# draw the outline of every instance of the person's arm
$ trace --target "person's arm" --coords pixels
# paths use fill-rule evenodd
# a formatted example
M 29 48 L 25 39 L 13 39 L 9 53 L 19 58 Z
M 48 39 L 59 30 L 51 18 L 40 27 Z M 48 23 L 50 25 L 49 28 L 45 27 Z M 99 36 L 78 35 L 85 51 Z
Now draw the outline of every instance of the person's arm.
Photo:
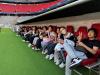
M 93 48 L 88 47 L 88 46 L 81 42 L 78 42 L 78 45 L 83 47 L 91 53 L 94 54 L 96 54 L 97 50 L 98 52 L 99 47 L 93 46 Z

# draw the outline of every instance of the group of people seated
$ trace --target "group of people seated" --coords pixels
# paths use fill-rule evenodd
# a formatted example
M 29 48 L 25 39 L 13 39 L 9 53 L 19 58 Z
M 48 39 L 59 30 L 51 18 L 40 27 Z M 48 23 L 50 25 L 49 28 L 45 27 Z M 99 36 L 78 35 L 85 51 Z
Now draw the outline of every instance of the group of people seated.
M 87 38 L 83 38 L 84 34 L 81 32 L 80 31 L 77 37 L 74 33 L 70 32 L 67 32 L 66 28 L 64 27 L 57 27 L 54 31 L 53 26 L 49 26 L 37 27 L 36 26 L 28 27 L 29 28 L 22 26 L 20 26 L 17 30 L 17 34 L 19 35 L 24 39 L 21 41 L 29 43 L 28 44 L 28 47 L 32 47 L 33 50 L 36 51 L 34 50 L 39 51 L 37 50 L 41 51 L 41 53 L 46 55 L 45 58 L 50 60 L 54 60 L 54 62 L 57 66 L 58 64 L 60 68 L 64 68 L 65 66 L 65 75 L 71 75 L 72 69 L 73 67 L 82 63 L 82 61 L 93 57 L 96 56 L 97 59 L 100 55 L 100 50 L 99 51 L 100 45 L 100 41 L 96 39 L 98 31 L 94 28 L 92 28 L 88 29 Z M 96 54 L 96 53 L 99 53 L 98 57 Z

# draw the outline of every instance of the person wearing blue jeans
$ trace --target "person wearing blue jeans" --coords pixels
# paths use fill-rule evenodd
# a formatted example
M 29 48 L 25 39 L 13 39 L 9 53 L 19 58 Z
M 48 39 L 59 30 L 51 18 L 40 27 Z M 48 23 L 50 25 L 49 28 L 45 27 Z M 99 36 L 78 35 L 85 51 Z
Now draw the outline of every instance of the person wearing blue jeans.
M 76 43 L 73 41 L 65 38 L 64 43 L 64 49 L 65 49 L 67 53 L 66 62 L 65 75 L 71 75 L 71 68 L 76 65 L 80 63 L 81 63 L 81 62 L 83 59 L 87 59 L 93 57 L 96 53 L 100 47 L 99 45 L 100 43 L 97 39 L 96 41 L 96 37 L 97 33 L 95 29 L 92 28 L 88 30 L 88 38 L 87 39 L 83 39 L 82 37 L 83 35 L 80 31 L 78 38 L 77 37 L 77 42 Z M 83 49 L 84 47 L 84 51 L 82 51 L 76 50 L 75 45 L 78 46 L 82 47 Z M 67 33 L 65 29 L 63 32 L 65 35 L 65 37 Z
M 77 60 L 77 58 L 81 58 L 78 62 L 78 63 L 82 61 L 81 59 L 86 59 L 88 57 L 84 54 L 86 53 L 80 52 L 75 50 L 73 46 L 67 42 L 68 40 L 67 38 L 64 42 L 64 48 L 66 51 L 67 52 L 66 63 L 65 75 L 71 75 L 71 71 L 70 66 L 71 68 L 71 63 L 72 59 L 76 58 Z M 70 42 L 72 42 L 71 40 Z

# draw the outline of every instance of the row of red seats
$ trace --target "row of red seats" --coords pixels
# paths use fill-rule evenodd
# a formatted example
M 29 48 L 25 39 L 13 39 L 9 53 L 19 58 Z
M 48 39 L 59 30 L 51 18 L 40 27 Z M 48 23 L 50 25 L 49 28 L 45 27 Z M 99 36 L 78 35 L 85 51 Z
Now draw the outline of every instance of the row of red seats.
M 76 32 L 74 31 L 74 27 L 70 25 L 68 26 L 67 26 L 66 30 L 67 28 L 67 32 L 71 32 L 75 34 L 77 37 L 80 31 L 81 32 L 84 34 L 83 37 L 84 38 L 88 37 L 87 36 L 88 28 L 85 26 L 80 26 Z M 95 28 L 97 31 L 98 32 L 97 39 L 100 40 L 100 23 L 94 23 L 96 24 L 92 24 L 91 28 Z
M 0 3 L 0 12 L 5 12 L 10 13 L 13 12 L 11 13 L 16 12 L 21 12 L 19 13 L 24 12 L 38 12 L 51 7 L 52 6 L 53 6 L 62 1 L 63 0 L 57 0 L 55 1 L 46 3 L 34 4 L 4 4 Z

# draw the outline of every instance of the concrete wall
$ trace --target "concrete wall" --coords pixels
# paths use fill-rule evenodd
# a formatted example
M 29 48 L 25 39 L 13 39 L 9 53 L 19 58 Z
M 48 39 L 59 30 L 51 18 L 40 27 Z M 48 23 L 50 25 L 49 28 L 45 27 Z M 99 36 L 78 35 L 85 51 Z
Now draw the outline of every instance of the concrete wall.
M 11 24 L 13 25 L 16 24 L 17 20 L 18 17 L 16 16 L 0 16 L 0 24 L 8 25 Z

